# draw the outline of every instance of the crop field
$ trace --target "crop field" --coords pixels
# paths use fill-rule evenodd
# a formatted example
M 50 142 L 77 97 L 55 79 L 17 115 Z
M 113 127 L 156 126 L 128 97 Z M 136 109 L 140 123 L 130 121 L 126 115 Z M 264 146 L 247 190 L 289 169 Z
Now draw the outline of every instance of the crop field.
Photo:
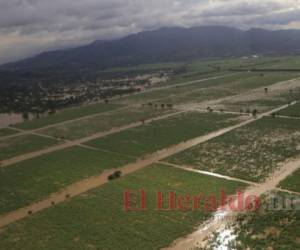
M 217 205 L 211 199 L 214 195 L 218 201 L 223 190 L 227 195 L 247 189 L 250 193 L 259 193 L 265 206 L 270 195 L 279 190 L 284 194 L 300 193 L 300 168 L 296 170 L 300 152 L 300 104 L 294 100 L 300 100 L 300 71 L 282 72 L 273 69 L 297 69 L 300 64 L 299 57 L 245 57 L 242 58 L 142 65 L 108 69 L 102 72 L 106 76 L 118 77 L 125 76 L 128 81 L 133 74 L 160 74 L 169 76 L 168 80 L 153 85 L 155 89 L 112 99 L 106 104 L 102 103 L 65 109 L 47 117 L 14 125 L 0 130 L 0 250 L 113 249 L 161 249 L 172 246 L 172 243 L 195 244 L 189 248 L 178 249 L 197 249 L 204 242 L 204 249 L 220 249 L 279 250 L 300 248 L 299 221 L 299 211 L 267 209 L 264 205 L 257 212 L 221 213 L 225 220 L 216 219 Z M 124 211 L 124 191 L 146 191 L 146 209 L 142 211 Z M 187 198 L 185 205 L 193 201 L 192 195 L 198 196 L 200 209 L 179 209 L 180 199 Z M 176 192 L 176 210 L 166 210 L 169 201 L 168 192 Z M 222 230 L 234 239 L 226 249 L 219 246 L 228 240 L 221 237 Z M 164 193 L 164 210 L 157 209 L 157 192 Z M 247 70 L 268 68 L 273 70 L 259 72 Z M 215 76 L 223 76 L 217 79 L 207 79 Z M 226 215 L 231 216 L 228 223 Z M 282 111 L 273 110 L 280 107 Z
M 295 117 L 300 117 L 300 103 L 297 103 L 297 104 L 283 110 L 278 113 L 281 115 Z
M 281 182 L 278 186 L 278 187 L 286 189 L 292 191 L 299 192 L 300 194 L 300 170 L 298 170 L 295 172 L 287 178 Z
M 60 143 L 59 141 L 52 139 L 43 137 L 36 135 L 21 135 L 11 138 L 6 138 L 0 139 L 0 161 L 3 160 L 7 159 L 20 155 L 38 150 L 46 148 Z
M 296 120 L 266 117 L 258 121 L 249 125 L 235 130 L 174 156 L 167 159 L 169 162 L 180 165 L 186 165 L 203 170 L 219 173 L 248 180 L 261 182 L 280 166 L 279 164 L 290 158 L 297 156 L 300 152 L 300 135 L 299 130 L 300 124 L 300 120 Z
M 36 202 L 54 193 L 75 182 L 92 176 L 101 174 L 103 170 L 119 167 L 125 165 L 130 162 L 134 161 L 134 159 L 109 153 L 77 147 L 74 147 L 59 151 L 21 162 L 19 163 L 2 169 L 0 173 L 0 214 L 6 213 Z
M 262 74 L 256 73 L 252 73 L 253 76 L 251 78 L 245 79 L 241 82 L 235 82 L 235 83 L 228 86 L 236 91 L 241 90 L 248 90 L 256 88 L 265 87 L 271 87 L 273 84 L 281 82 L 286 81 L 300 77 L 300 73 L 285 73 L 279 72 L 281 73 L 275 72 L 271 72 L 273 73 L 260 73 Z
M 235 115 L 227 114 L 215 114 L 195 112 L 189 112 L 166 119 L 160 121 L 156 121 L 149 124 L 131 129 L 115 134 L 91 141 L 87 145 L 111 151 L 138 157 L 140 157 L 170 146 L 208 133 L 216 130 L 236 124 L 240 121 L 240 117 Z
M 237 79 L 237 75 L 232 76 L 229 81 L 229 77 L 222 79 L 213 80 L 219 84 L 206 85 L 207 88 L 195 89 L 187 92 L 183 91 L 179 93 L 170 95 L 170 96 L 153 103 L 170 103 L 174 105 L 180 105 L 192 103 L 199 103 L 206 101 L 227 97 L 234 96 L 245 91 L 262 87 L 270 87 L 274 84 L 299 77 L 299 74 L 287 73 L 267 73 L 262 76 L 256 73 L 252 73 L 251 75 L 247 75 L 248 77 Z M 258 101 L 253 95 L 254 100 L 244 101 L 234 101 L 229 99 L 220 104 L 220 108 L 232 111 L 240 111 L 243 107 L 247 107 L 251 106 L 251 109 L 257 109 L 261 111 L 269 110 L 281 105 L 283 105 L 296 98 L 295 94 L 291 95 L 286 89 L 286 94 L 283 90 L 280 96 L 274 96 L 270 94 L 262 96 Z M 210 86 L 216 86 L 214 87 L 208 87 Z
M 89 105 L 78 107 L 65 109 L 61 111 L 59 111 L 55 114 L 35 120 L 22 123 L 16 125 L 15 127 L 26 130 L 38 129 L 39 128 L 70 120 L 75 119 L 86 116 L 92 115 L 109 111 L 114 110 L 121 107 L 121 105 L 113 104 L 104 104 L 99 104 Z
M 268 209 L 269 202 L 272 200 L 273 193 L 268 196 L 262 198 L 263 204 L 259 210 L 245 214 L 239 215 L 237 221 L 227 227 L 228 236 L 232 239 L 227 245 L 224 245 L 225 239 L 217 233 L 210 240 L 210 246 L 206 249 L 220 249 L 221 246 L 226 249 L 279 249 L 281 250 L 288 249 L 292 250 L 300 248 L 299 232 L 300 224 L 300 215 L 299 211 L 293 210 Z M 281 193 L 276 193 L 281 197 L 290 197 L 298 200 L 300 197 Z
M 35 214 L 29 218 L 9 226 L 0 235 L 0 250 L 15 250 L 19 249 L 28 250 L 53 249 L 157 249 L 168 246 L 177 238 L 193 231 L 196 226 L 210 216 L 211 212 L 199 209 L 184 211 L 180 210 L 168 211 L 161 211 L 156 209 L 156 200 L 157 192 L 161 192 L 165 195 L 172 191 L 179 195 L 215 195 L 218 200 L 222 189 L 229 194 L 233 194 L 236 190 L 246 188 L 243 184 L 197 174 L 161 165 L 153 165 L 113 182 L 107 184 L 69 201 L 48 209 L 42 213 Z M 146 192 L 147 211 L 124 211 L 123 200 L 123 193 L 128 190 L 140 190 L 141 188 Z M 205 198 L 199 203 L 201 208 L 206 203 Z
M 153 101 L 160 99 L 166 99 L 172 96 L 176 97 L 177 95 L 181 95 L 184 93 L 189 93 L 195 91 L 201 90 L 205 88 L 214 87 L 214 88 L 230 84 L 237 82 L 240 82 L 252 76 L 251 73 L 234 73 L 232 74 L 228 74 L 224 77 L 217 79 L 212 79 L 198 82 L 186 85 L 180 86 L 174 86 L 170 88 L 158 90 L 155 90 L 124 98 L 118 101 L 123 104 L 138 103 L 145 103 Z
M 109 131 L 113 128 L 117 128 L 123 126 L 133 123 L 141 122 L 141 120 L 151 119 L 159 116 L 169 114 L 177 111 L 169 108 L 161 108 L 147 107 L 137 106 L 135 107 L 131 107 L 127 109 L 117 110 L 116 111 L 89 118 L 64 124 L 49 128 L 39 130 L 40 133 L 44 134 L 58 138 L 71 139 L 71 140 L 89 136 L 96 133 Z
M 299 70 L 300 68 L 300 63 L 299 56 L 293 57 L 287 57 L 275 58 L 270 62 L 272 63 L 257 65 L 254 67 L 257 69 L 290 69 Z
M 2 128 L 4 129 L 0 129 L 0 137 L 8 136 L 11 135 L 19 133 L 15 130 L 8 128 Z

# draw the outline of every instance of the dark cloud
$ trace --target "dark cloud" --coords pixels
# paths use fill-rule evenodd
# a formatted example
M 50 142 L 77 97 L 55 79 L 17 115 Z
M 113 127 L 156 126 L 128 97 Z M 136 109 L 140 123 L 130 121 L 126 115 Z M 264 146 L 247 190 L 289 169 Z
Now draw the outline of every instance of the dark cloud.
M 300 8 L 298 0 L 259 0 L 246 1 L 240 0 L 123 0 L 86 0 L 82 1 L 66 0 L 0 0 L 0 62 L 8 61 L 34 54 L 46 50 L 80 45 L 96 39 L 107 39 L 120 37 L 132 33 L 167 26 L 188 26 L 216 24 L 233 26 L 245 29 L 251 26 L 273 28 L 288 28 L 291 22 L 295 27 L 295 22 L 300 21 Z

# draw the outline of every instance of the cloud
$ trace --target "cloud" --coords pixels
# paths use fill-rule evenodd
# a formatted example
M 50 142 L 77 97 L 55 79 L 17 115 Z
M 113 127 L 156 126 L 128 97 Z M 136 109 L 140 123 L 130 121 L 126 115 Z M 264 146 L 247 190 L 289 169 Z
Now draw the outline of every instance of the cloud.
M 0 0 L 0 62 L 6 62 L 25 57 L 47 50 L 81 45 L 97 39 L 109 39 L 121 37 L 131 33 L 159 28 L 165 26 L 182 26 L 187 27 L 201 25 L 227 25 L 239 28 L 246 29 L 252 26 L 264 28 L 297 28 L 300 21 L 300 5 L 298 0 L 254 0 L 250 1 L 236 0 L 119 0 L 87 0 L 83 1 L 65 0 Z

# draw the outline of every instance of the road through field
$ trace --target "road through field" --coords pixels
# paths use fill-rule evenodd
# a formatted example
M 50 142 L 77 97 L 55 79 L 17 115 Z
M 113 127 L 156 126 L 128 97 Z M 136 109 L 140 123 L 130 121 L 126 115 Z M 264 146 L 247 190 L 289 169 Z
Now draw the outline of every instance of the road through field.
M 53 124 L 30 130 L 25 130 L 13 127 L 10 128 L 13 129 L 19 132 L 18 134 L 9 135 L 1 137 L 0 139 L 4 139 L 16 137 L 21 135 L 38 133 L 39 130 L 43 129 L 49 129 L 57 126 L 64 125 L 74 122 L 83 120 L 100 116 L 104 114 L 112 113 L 118 111 L 124 110 L 129 108 L 133 105 L 127 105 L 116 109 L 104 112 L 96 113 L 97 114 L 88 115 L 73 119 L 71 119 Z M 190 81 L 179 83 L 174 85 L 170 85 L 159 87 L 148 89 L 144 91 L 137 93 L 129 95 L 127 96 L 130 97 L 156 91 L 168 89 L 185 86 L 191 85 L 193 84 L 211 80 L 215 80 L 220 79 L 231 76 L 240 74 L 242 73 L 233 73 L 231 74 L 224 74 L 219 76 L 213 77 L 197 80 Z M 156 100 L 158 100 L 165 99 L 163 98 L 159 99 Z M 113 99 L 111 100 L 116 99 L 118 98 L 112 98 Z M 125 96 L 121 97 L 124 98 Z M 120 99 L 119 96 L 118 99 Z
M 193 249 L 196 247 L 202 248 L 205 247 L 208 238 L 214 233 L 221 230 L 225 230 L 228 223 L 232 222 L 235 217 L 236 219 L 239 212 L 232 211 L 228 205 L 224 208 L 216 212 L 212 219 L 211 219 L 199 226 L 199 229 L 195 232 L 189 235 L 184 238 L 177 239 L 169 248 L 165 248 L 165 250 L 172 250 Z M 272 175 L 265 183 L 251 186 L 244 191 L 244 197 L 250 196 L 254 195 L 254 196 L 258 197 L 271 191 L 276 190 L 281 190 L 276 187 L 281 181 L 285 179 L 293 173 L 300 168 L 300 156 L 283 164 L 281 168 L 273 173 Z
M 5 160 L 1 161 L 0 169 L 2 167 L 7 167 L 16 163 L 36 157 L 53 152 L 67 148 L 75 146 L 81 146 L 86 147 L 83 143 L 106 136 L 116 133 L 121 132 L 125 130 L 133 128 L 149 123 L 153 121 L 157 121 L 181 114 L 187 111 L 178 111 L 172 113 L 163 115 L 150 119 L 144 121 L 144 123 L 140 122 L 131 123 L 131 124 L 116 128 L 112 128 L 111 130 L 104 132 L 97 133 L 87 137 L 80 139 L 72 141 L 66 141 L 65 143 L 56 145 L 45 149 L 33 152 L 18 156 Z M 38 133 L 34 133 L 34 134 L 39 135 Z
M 29 206 L 15 211 L 1 217 L 0 218 L 0 228 L 10 224 L 14 222 L 24 218 L 30 215 L 30 213 L 35 213 L 41 211 L 58 203 L 65 201 L 67 197 L 71 196 L 72 197 L 82 194 L 90 190 L 101 186 L 106 183 L 108 176 L 116 170 L 106 170 L 103 174 L 80 181 L 57 193 L 37 203 L 35 203 Z M 207 141 L 217 137 L 241 127 L 245 126 L 258 120 L 265 116 L 283 109 L 289 105 L 285 105 L 281 107 L 257 116 L 256 118 L 251 118 L 238 124 L 210 133 L 206 135 L 195 138 L 164 149 L 157 152 L 141 159 L 134 163 L 130 164 L 118 169 L 123 172 L 123 176 L 134 172 L 166 158 L 175 154 L 179 153 L 199 144 Z M 298 102 L 295 102 L 291 104 L 292 106 Z

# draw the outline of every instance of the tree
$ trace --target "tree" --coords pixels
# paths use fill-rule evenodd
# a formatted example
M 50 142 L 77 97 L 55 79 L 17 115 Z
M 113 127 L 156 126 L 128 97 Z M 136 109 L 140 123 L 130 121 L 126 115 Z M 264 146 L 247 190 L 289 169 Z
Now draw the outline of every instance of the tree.
M 256 117 L 258 112 L 255 108 L 252 112 L 253 117 Z

